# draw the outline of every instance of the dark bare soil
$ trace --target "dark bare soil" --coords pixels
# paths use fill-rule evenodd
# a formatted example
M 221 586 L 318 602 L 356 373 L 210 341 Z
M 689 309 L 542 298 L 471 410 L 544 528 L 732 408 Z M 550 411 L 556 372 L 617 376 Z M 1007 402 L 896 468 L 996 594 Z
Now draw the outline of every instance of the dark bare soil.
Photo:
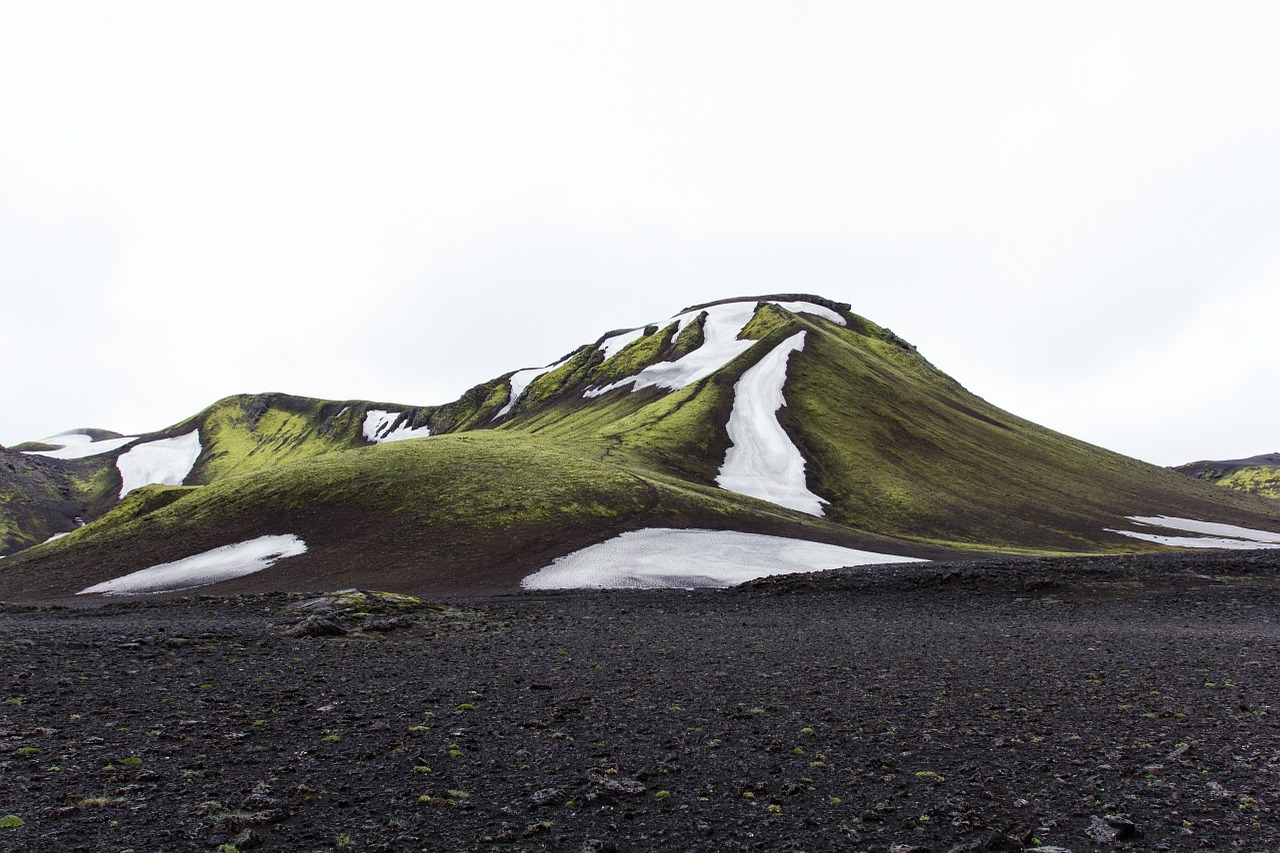
M 90 610 L 0 608 L 0 819 L 0 849 L 8 851 L 293 851 L 872 850 L 1280 850 L 1280 554 L 1261 553 L 1103 559 L 1034 560 L 890 567 L 771 580 L 728 591 L 528 594 L 419 607 L 356 598 L 307 615 L 294 595 L 128 602 Z

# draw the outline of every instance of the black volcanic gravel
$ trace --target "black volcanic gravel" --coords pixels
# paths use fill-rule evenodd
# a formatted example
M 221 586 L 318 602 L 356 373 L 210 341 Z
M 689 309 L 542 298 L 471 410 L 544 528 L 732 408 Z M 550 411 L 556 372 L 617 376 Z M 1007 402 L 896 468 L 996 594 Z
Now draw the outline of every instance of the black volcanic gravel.
M 869 850 L 1280 850 L 1280 554 L 1257 553 L 1138 558 L 1035 560 L 888 567 L 770 580 L 729 591 L 524 594 L 411 611 L 384 604 L 304 618 L 285 596 L 129 602 L 88 610 L 0 608 L 0 819 L 4 816 L 3 851 L 298 851 Z

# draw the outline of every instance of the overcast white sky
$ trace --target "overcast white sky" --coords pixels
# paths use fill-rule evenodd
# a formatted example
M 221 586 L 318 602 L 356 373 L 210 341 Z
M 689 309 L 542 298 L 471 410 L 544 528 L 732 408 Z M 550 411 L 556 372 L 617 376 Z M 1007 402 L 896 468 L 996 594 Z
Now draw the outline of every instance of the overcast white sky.
M 448 402 L 472 385 L 518 367 L 541 365 L 611 329 L 659 320 L 690 304 L 728 296 L 800 291 L 828 295 L 910 340 L 938 366 L 993 403 L 1058 430 L 1161 465 L 1280 450 L 1280 49 L 1280 4 L 1272 2 L 629 2 L 40 2 L 0 0 L 0 442 L 8 445 L 85 425 L 131 432 L 158 430 L 231 393 L 266 391 L 423 404 Z

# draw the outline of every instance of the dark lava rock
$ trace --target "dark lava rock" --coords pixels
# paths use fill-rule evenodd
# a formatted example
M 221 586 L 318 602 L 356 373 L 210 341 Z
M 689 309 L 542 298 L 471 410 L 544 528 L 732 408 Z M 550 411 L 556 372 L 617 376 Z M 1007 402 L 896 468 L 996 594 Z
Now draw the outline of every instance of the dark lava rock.
M 317 615 L 308 617 L 284 630 L 284 635 L 293 638 L 316 637 L 333 637 L 347 635 L 347 630 L 331 618 L 324 616 Z
M 1085 833 L 1097 843 L 1109 843 L 1138 838 L 1142 836 L 1136 825 L 1129 819 L 1121 816 L 1108 814 L 1101 817 L 1091 815 L 1091 823 Z
M 530 797 L 530 801 L 536 806 L 544 806 L 556 801 L 562 796 L 562 792 L 556 788 L 546 788 L 534 792 Z

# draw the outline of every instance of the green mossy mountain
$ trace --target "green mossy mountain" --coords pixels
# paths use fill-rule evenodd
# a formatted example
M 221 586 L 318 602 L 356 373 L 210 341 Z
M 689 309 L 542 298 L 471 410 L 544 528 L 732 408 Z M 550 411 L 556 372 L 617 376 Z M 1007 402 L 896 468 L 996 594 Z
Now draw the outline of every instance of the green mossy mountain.
M 1201 461 L 1185 464 L 1174 469 L 1180 473 L 1241 492 L 1273 499 L 1280 499 L 1280 453 L 1270 453 L 1242 459 L 1219 461 Z
M 0 483 L 23 483 L 0 509 L 9 553 L 26 547 L 0 565 L 0 597 L 48 600 L 135 570 L 266 534 L 293 534 L 307 541 L 308 553 L 214 590 L 370 587 L 412 593 L 514 590 L 521 577 L 566 553 L 643 526 L 702 527 L 772 533 L 915 557 L 992 553 L 1113 553 L 1152 550 L 1160 546 L 1115 534 L 1129 516 L 1173 515 L 1280 530 L 1277 505 L 1113 453 L 1037 426 L 988 404 L 936 369 L 910 344 L 843 305 L 810 295 L 790 294 L 696 305 L 667 321 L 612 333 L 572 351 L 512 397 L 511 373 L 473 387 L 452 403 L 436 406 L 317 400 L 280 394 L 234 396 L 135 444 L 199 432 L 201 453 L 180 487 L 148 486 L 119 501 L 118 451 L 83 460 L 35 462 L 45 481 L 27 473 Z M 789 356 L 779 422 L 805 461 L 806 486 L 826 502 L 822 518 L 717 487 L 730 440 L 726 431 L 740 378 L 780 344 L 801 333 L 804 347 Z M 673 389 L 634 378 L 668 376 L 681 357 L 703 358 L 727 312 L 743 319 L 738 336 L 715 369 Z M 366 431 L 374 421 L 394 430 L 430 430 L 431 436 L 374 445 Z M 54 542 L 27 548 L 73 526 L 64 519 L 71 510 L 92 523 Z M 25 463 L 38 458 L 7 452 Z

